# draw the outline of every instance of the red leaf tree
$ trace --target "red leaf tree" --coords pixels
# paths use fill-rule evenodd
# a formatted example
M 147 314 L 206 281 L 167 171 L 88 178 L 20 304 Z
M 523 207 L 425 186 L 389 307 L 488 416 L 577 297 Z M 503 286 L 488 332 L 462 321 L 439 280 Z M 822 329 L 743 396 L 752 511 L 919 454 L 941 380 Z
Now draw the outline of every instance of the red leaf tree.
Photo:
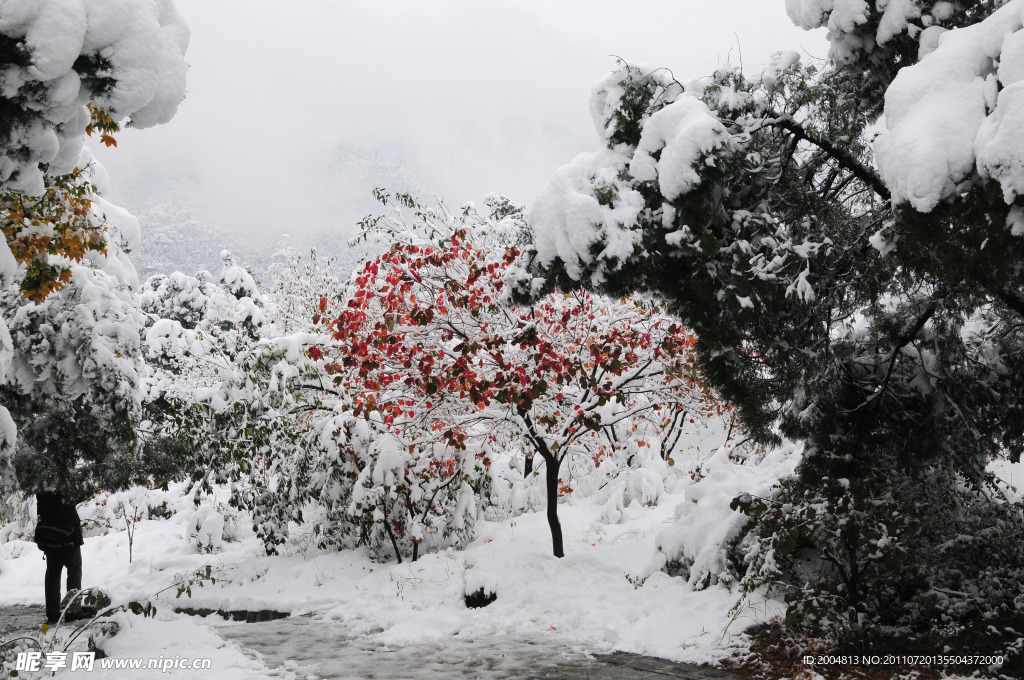
M 414 206 L 417 216 L 412 231 L 399 228 L 400 222 L 371 223 L 394 243 L 388 251 L 364 264 L 342 313 L 321 321 L 332 342 L 308 350 L 335 387 L 352 398 L 353 414 L 381 425 L 395 438 L 396 447 L 366 467 L 352 511 L 374 513 L 384 524 L 397 553 L 399 535 L 414 528 L 406 521 L 434 513 L 437 496 L 447 485 L 474 480 L 469 468 L 490 467 L 492 451 L 517 448 L 526 453 L 525 471 L 532 474 L 534 457 L 542 461 L 554 556 L 565 554 L 557 510 L 558 496 L 570 486 L 563 479 L 564 462 L 575 457 L 594 459 L 619 452 L 639 429 L 658 438 L 664 456 L 668 456 L 683 427 L 726 408 L 699 380 L 693 337 L 649 302 L 638 300 L 611 301 L 579 291 L 551 295 L 529 308 L 506 303 L 506 278 L 520 253 L 508 230 L 493 228 L 509 220 L 485 220 L 468 210 L 459 216 Z M 426 477 L 432 482 L 424 488 L 416 483 Z

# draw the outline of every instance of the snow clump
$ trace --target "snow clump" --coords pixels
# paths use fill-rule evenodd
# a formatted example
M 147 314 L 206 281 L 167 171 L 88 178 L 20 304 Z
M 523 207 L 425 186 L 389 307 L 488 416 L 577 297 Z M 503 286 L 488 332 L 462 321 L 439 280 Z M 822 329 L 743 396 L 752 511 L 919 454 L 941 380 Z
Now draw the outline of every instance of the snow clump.
M 860 53 L 871 49 L 870 38 L 866 40 L 864 35 L 857 32 L 868 21 L 871 7 L 867 0 L 786 0 L 786 10 L 794 24 L 806 30 L 825 27 L 829 30 L 827 36 L 830 42 L 830 57 L 841 62 L 849 62 Z M 923 18 L 919 0 L 880 0 L 872 4 L 882 13 L 873 37 L 875 45 L 884 45 L 897 36 L 916 29 L 909 22 Z M 950 3 L 938 2 L 933 8 L 927 24 L 934 18 L 941 20 L 949 19 L 953 10 L 944 6 Z
M 874 147 L 880 171 L 896 202 L 909 202 L 917 211 L 930 212 L 939 202 L 954 197 L 961 183 L 974 174 L 999 181 L 1007 204 L 1024 192 L 1024 31 L 1024 0 L 1012 0 L 983 21 L 970 27 L 949 30 L 938 36 L 936 47 L 917 64 L 900 71 L 885 95 L 885 115 L 888 131 L 879 137 Z
M 115 120 L 130 119 L 131 126 L 145 128 L 170 121 L 184 96 L 187 66 L 184 57 L 191 34 L 171 0 L 130 1 L 126 0 L 6 0 L 0 3 L 0 39 L 14 50 L 18 59 L 9 59 L 0 73 L 0 96 L 17 107 L 23 114 L 2 122 L 5 139 L 0 148 L 0 183 L 30 195 L 42 195 L 45 186 L 39 164 L 49 164 L 48 175 L 70 173 L 78 160 L 90 116 L 86 103 L 108 111 Z
M 596 259 L 616 257 L 624 261 L 641 242 L 642 233 L 637 227 L 637 217 L 644 207 L 643 196 L 620 179 L 630 159 L 619 151 L 604 149 L 591 153 L 580 154 L 570 163 L 560 168 L 537 196 L 528 216 L 531 224 L 557 226 L 550 229 L 538 229 L 535 233 L 535 246 L 541 263 L 546 265 L 560 258 L 571 277 L 578 280 L 582 277 L 584 268 Z M 594 243 L 604 243 L 604 248 L 597 258 L 590 252 Z
M 670 201 L 688 192 L 700 182 L 700 177 L 694 167 L 701 158 L 710 157 L 714 151 L 725 144 L 728 136 L 723 124 L 708 108 L 706 104 L 692 95 L 684 94 L 676 101 L 655 112 L 644 125 L 640 140 L 630 166 L 630 170 L 636 179 L 642 181 L 658 180 L 662 195 Z M 662 152 L 656 161 L 653 154 Z

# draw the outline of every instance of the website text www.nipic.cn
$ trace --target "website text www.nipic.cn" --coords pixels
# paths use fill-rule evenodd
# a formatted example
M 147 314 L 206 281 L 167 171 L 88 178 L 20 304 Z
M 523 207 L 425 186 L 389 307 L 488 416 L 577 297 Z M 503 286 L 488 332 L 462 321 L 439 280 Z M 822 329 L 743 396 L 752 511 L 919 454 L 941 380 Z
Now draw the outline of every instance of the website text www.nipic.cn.
M 127 670 L 159 670 L 166 673 L 176 670 L 207 670 L 212 668 L 212 660 L 208 658 L 170 657 L 161 656 L 153 658 L 104 658 L 97 660 L 94 652 L 48 652 L 30 651 L 17 654 L 15 670 L 25 672 L 54 671 L 66 669 L 73 671 L 91 671 L 97 666 L 102 669 Z

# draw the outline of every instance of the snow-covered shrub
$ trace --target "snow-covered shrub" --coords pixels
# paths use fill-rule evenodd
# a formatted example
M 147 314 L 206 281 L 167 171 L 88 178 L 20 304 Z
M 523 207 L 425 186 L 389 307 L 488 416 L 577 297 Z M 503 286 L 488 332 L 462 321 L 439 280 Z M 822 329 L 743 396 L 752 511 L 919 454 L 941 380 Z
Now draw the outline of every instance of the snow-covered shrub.
M 632 446 L 613 452 L 600 447 L 594 459 L 577 457 L 565 465 L 563 478 L 559 493 L 560 499 L 579 500 L 592 497 L 606 506 L 602 521 L 615 524 L 620 520 L 622 509 L 634 503 L 644 506 L 655 506 L 668 488 L 673 488 L 683 473 L 658 455 L 655 448 L 637 448 L 634 441 Z M 485 512 L 494 517 L 502 518 L 545 509 L 546 493 L 542 462 L 540 468 L 524 476 L 523 454 L 495 454 L 496 465 L 492 466 L 490 492 L 486 500 Z
M 525 470 L 525 455 L 517 449 L 493 453 L 494 463 L 491 468 L 491 485 L 483 507 L 484 515 L 492 519 L 503 519 L 530 512 L 543 510 L 545 502 L 545 482 L 538 469 L 527 474 Z
M 166 490 L 139 486 L 116 492 L 102 491 L 78 505 L 78 512 L 83 524 L 83 532 L 86 537 L 105 534 L 114 531 L 124 531 L 127 527 L 127 523 L 137 517 L 141 520 L 161 520 L 169 518 L 191 503 L 191 498 L 182 495 L 185 489 L 181 484 L 177 484 Z
M 403 554 L 416 559 L 420 554 L 451 546 L 459 546 L 471 538 L 480 502 L 475 489 L 485 483 L 487 471 L 479 451 L 472 446 L 457 448 L 444 443 L 406 445 L 400 438 L 384 434 L 370 446 L 367 459 L 353 490 L 350 512 L 358 522 L 361 539 L 367 542 L 379 557 L 393 553 L 400 561 Z
M 226 518 L 213 503 L 203 503 L 187 517 L 185 525 L 188 531 L 187 540 L 200 553 L 214 553 L 222 550 L 225 539 Z M 231 536 L 230 529 L 227 533 Z
M 143 283 L 140 297 L 143 311 L 147 314 L 144 344 L 147 358 L 157 369 L 155 376 L 149 379 L 151 391 L 159 395 L 167 391 L 180 392 L 213 383 L 219 372 L 226 371 L 237 355 L 253 346 L 267 320 L 267 301 L 257 288 L 253 278 L 228 251 L 222 251 L 223 267 L 218 279 L 203 270 L 193 277 L 177 272 L 167 275 L 158 274 L 150 277 Z M 173 386 L 174 378 L 183 384 Z
M 300 335 L 269 342 L 246 358 L 235 380 L 224 383 L 214 397 L 223 399 L 221 408 L 215 403 L 202 427 L 221 432 L 245 432 L 244 436 L 229 435 L 206 441 L 199 472 L 205 481 L 213 470 L 218 478 L 244 480 L 232 494 L 231 503 L 252 513 L 254 529 L 271 553 L 287 541 L 293 524 L 310 526 L 312 540 L 321 549 L 351 547 L 360 542 L 368 543 L 378 556 L 418 556 L 421 550 L 454 545 L 469 537 L 478 502 L 467 482 L 482 470 L 474 455 L 446 453 L 444 447 L 405 444 L 376 417 L 363 418 L 346 411 L 348 402 L 324 400 L 318 373 L 310 372 L 311 359 L 305 350 L 313 336 Z M 242 392 L 259 397 L 243 404 L 230 402 L 231 396 Z
M 141 309 L 155 321 L 166 320 L 177 322 L 183 329 L 194 329 L 207 317 L 215 287 L 208 272 L 201 272 L 195 277 L 188 276 L 180 272 L 174 272 L 169 275 L 158 274 L 151 276 L 144 282 L 140 295 Z
M 147 370 L 142 382 L 146 466 L 155 482 L 163 484 L 187 474 L 187 467 L 195 464 L 194 455 L 197 450 L 197 403 L 202 394 L 234 374 L 238 358 L 256 345 L 266 328 L 268 302 L 255 286 L 254 278 L 226 251 L 221 254 L 224 264 L 219 279 L 202 270 L 193 277 L 177 272 L 149 277 L 141 286 L 141 305 L 145 315 L 142 343 Z
M 728 449 L 723 447 L 705 463 L 707 473 L 685 489 L 685 500 L 675 510 L 675 521 L 671 527 L 659 533 L 656 540 L 657 552 L 647 571 L 663 570 L 686 579 L 693 588 L 700 589 L 721 583 L 728 586 L 741 579 L 747 571 L 746 553 L 752 542 L 750 535 L 751 519 L 735 510 L 734 499 L 741 496 L 753 498 L 771 497 L 778 480 L 791 476 L 800 455 L 788 447 L 783 447 L 771 453 L 760 465 L 742 464 L 730 459 Z
M 473 563 L 467 561 L 463 574 L 463 583 L 464 602 L 468 608 L 478 608 L 485 607 L 497 600 L 498 592 L 496 575 L 492 572 Z
M 325 390 L 305 348 L 320 337 L 301 333 L 264 341 L 242 356 L 217 389 L 208 393 L 202 406 L 184 411 L 189 418 L 191 476 L 209 494 L 215 482 L 234 481 L 230 505 L 251 513 L 254 530 L 270 553 L 287 541 L 292 523 L 305 523 L 307 506 L 315 505 L 311 518 L 321 548 L 346 546 L 355 529 L 348 512 L 353 485 L 359 473 L 365 439 L 356 429 L 350 441 L 348 426 L 354 419 L 333 405 L 337 397 Z
M 666 483 L 671 484 L 678 473 L 667 466 L 652 461 L 651 467 L 638 467 L 605 472 L 599 468 L 598 472 L 605 474 L 605 485 L 596 496 L 603 504 L 599 520 L 607 524 L 616 524 L 623 520 L 625 509 L 632 505 L 652 506 L 657 504 L 666 490 Z M 610 467 L 604 464 L 601 468 Z
M 768 583 L 784 594 L 788 605 L 787 624 L 818 633 L 849 624 L 870 626 L 873 631 L 927 635 L 938 625 L 954 630 L 980 613 L 986 620 L 1020 616 L 1017 599 L 1024 568 L 1024 504 L 1004 498 L 995 479 L 990 479 L 988 488 L 980 490 L 932 466 L 912 473 L 872 475 L 867 480 L 825 477 L 815 481 L 795 477 L 781 482 L 770 498 L 743 494 L 734 499 L 733 507 L 756 520 L 754 545 L 745 584 L 750 589 Z M 852 621 L 836 614 L 849 611 L 856 613 Z

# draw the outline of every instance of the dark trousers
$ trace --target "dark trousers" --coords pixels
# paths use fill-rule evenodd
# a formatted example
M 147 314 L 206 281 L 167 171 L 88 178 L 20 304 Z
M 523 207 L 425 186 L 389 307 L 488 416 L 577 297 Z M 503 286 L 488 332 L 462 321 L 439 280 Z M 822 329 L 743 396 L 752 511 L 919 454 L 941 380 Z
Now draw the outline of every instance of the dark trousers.
M 82 573 L 82 558 L 80 546 L 76 546 L 72 549 L 59 551 L 45 551 L 46 562 L 45 583 L 46 615 L 48 619 L 55 620 L 60 616 L 61 608 L 61 597 L 60 582 L 62 570 L 67 569 L 66 587 L 68 591 L 81 589 Z

